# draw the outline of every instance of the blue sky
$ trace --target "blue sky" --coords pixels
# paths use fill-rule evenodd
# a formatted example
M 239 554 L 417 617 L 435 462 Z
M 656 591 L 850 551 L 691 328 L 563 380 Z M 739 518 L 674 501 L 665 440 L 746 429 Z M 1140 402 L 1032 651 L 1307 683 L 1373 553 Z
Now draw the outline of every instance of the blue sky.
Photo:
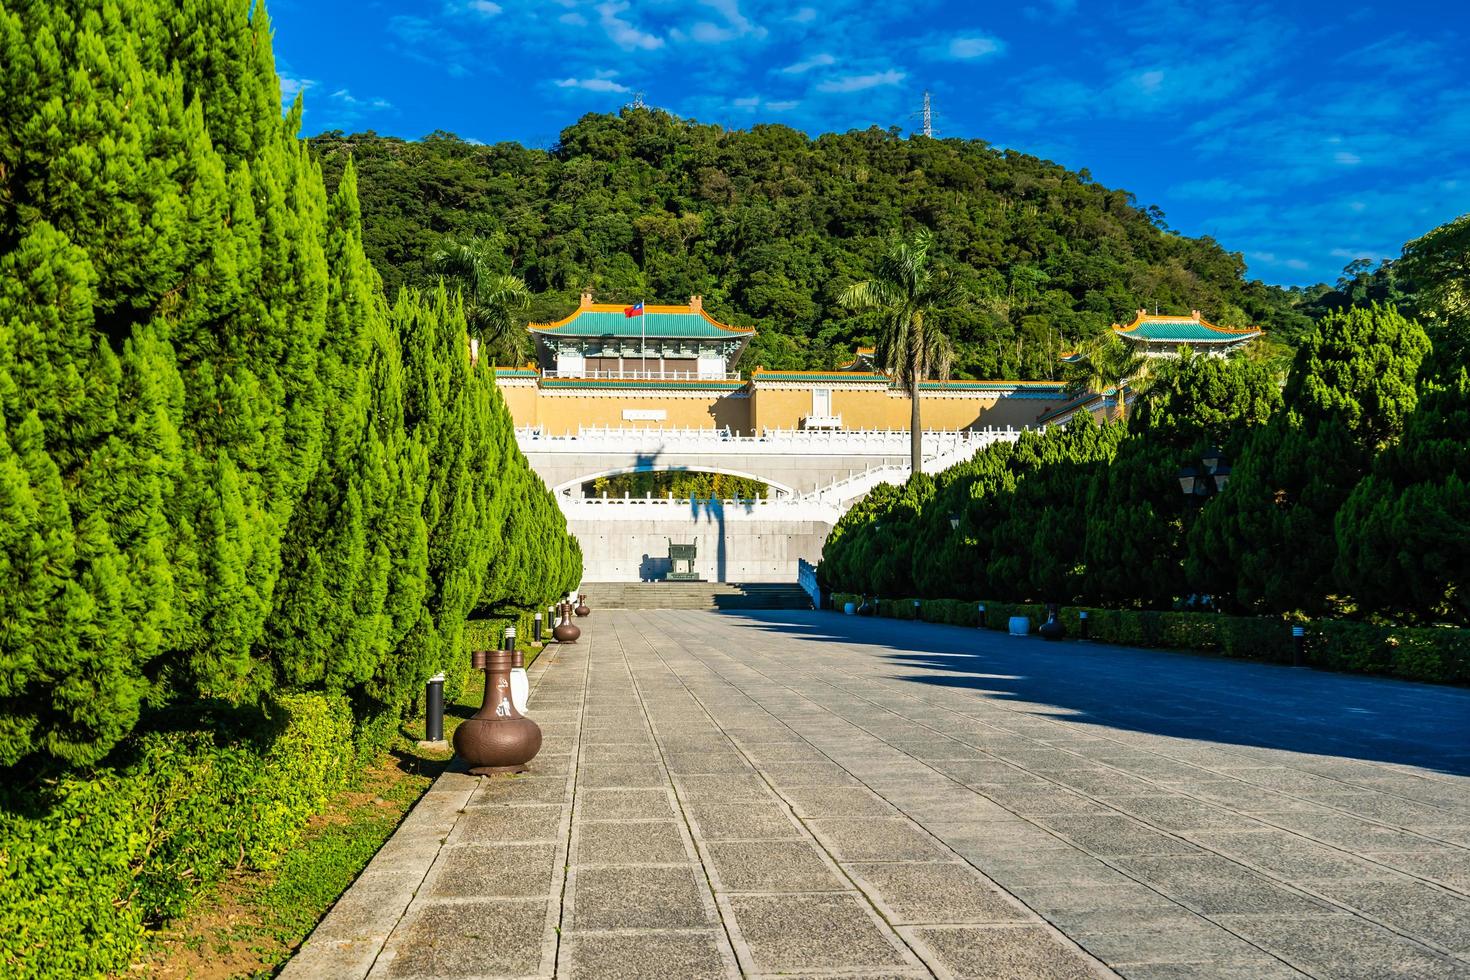
M 368 129 L 413 139 L 440 128 L 484 143 L 509 140 L 545 147 L 584 112 L 615 110 L 641 92 L 648 103 L 687 117 L 737 128 L 776 121 L 813 133 L 879 125 L 914 129 L 923 91 L 932 91 L 940 135 L 981 139 L 1055 160 L 1162 207 L 1171 226 L 1188 234 L 1209 234 L 1246 257 L 1250 276 L 1285 285 L 1334 280 L 1348 260 L 1397 255 L 1403 242 L 1470 209 L 1470 3 L 1356 3 L 1038 0 L 986 3 L 873 4 L 848 0 L 442 0 L 414 3 L 278 0 L 271 4 L 277 61 L 286 95 L 305 91 L 305 133 Z

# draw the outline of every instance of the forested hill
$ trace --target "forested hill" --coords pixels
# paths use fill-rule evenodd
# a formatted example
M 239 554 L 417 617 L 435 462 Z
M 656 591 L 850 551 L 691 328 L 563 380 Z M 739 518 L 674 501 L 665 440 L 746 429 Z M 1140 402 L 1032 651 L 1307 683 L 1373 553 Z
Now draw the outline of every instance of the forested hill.
M 1197 309 L 1223 325 L 1259 324 L 1287 343 L 1309 323 L 1303 293 L 1245 280 L 1243 259 L 1209 238 L 1188 238 L 1166 230 L 1161 213 L 1081 172 L 976 140 L 913 138 L 875 129 L 812 138 L 787 127 L 766 124 L 742 132 L 684 121 L 657 110 L 629 109 L 618 115 L 585 115 L 550 150 L 473 144 L 441 132 L 416 143 L 369 134 L 325 134 L 313 140 L 331 188 L 349 157 L 355 158 L 368 252 L 390 289 L 430 279 L 429 257 L 444 237 L 482 236 L 504 250 L 503 270 L 523 277 L 535 294 L 533 319 L 560 317 L 588 286 L 604 301 L 679 301 L 699 293 L 715 316 L 760 329 L 742 367 L 821 368 L 842 361 L 873 326 L 835 304 L 840 288 L 868 275 L 891 235 L 923 224 L 935 231 L 942 256 L 969 285 L 972 302 L 942 318 L 955 344 L 957 377 L 1045 377 L 1056 375 L 1056 354 L 1144 307 L 1175 313 Z

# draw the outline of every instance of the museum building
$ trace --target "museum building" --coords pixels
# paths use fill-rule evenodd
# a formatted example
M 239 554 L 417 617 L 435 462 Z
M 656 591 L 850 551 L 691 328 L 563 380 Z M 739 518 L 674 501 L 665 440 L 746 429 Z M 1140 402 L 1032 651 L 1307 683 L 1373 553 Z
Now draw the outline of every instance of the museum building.
M 829 371 L 786 371 L 757 368 L 743 379 L 737 365 L 755 330 L 716 321 L 703 307 L 701 296 L 691 296 L 687 305 L 600 304 L 585 292 L 578 308 L 557 322 L 527 326 L 535 344 L 536 363 L 522 368 L 496 368 L 497 383 L 517 425 L 550 436 L 572 435 L 587 428 L 665 428 L 724 430 L 733 435 L 757 436 L 781 430 L 907 431 L 910 415 L 908 394 L 871 363 L 872 350 L 859 348 L 851 362 Z M 1079 411 L 1100 411 L 1102 400 L 1096 393 L 1069 400 L 1060 381 L 924 381 L 920 388 L 925 429 L 949 431 L 1020 428 L 1056 423 Z M 1155 356 L 1174 356 L 1181 346 L 1223 354 L 1260 335 L 1260 331 L 1215 327 L 1195 312 L 1188 317 L 1151 315 L 1142 310 L 1127 328 L 1114 324 L 1114 332 Z

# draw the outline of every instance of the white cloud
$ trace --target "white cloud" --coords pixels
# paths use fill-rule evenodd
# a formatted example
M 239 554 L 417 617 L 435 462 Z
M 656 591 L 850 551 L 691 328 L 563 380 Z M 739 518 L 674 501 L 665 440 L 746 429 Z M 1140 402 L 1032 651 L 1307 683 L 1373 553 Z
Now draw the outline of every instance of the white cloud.
M 801 102 L 794 100 L 782 100 L 765 103 L 765 108 L 774 112 L 783 112 L 792 110 L 799 106 Z
M 962 36 L 951 39 L 948 45 L 947 52 L 950 58 L 962 60 L 972 60 L 1002 53 L 1005 47 L 1003 42 L 996 38 L 982 35 Z
M 597 6 L 601 24 L 610 40 L 626 50 L 640 49 L 645 50 L 656 50 L 664 45 L 663 38 L 640 29 L 619 15 L 629 9 L 630 4 L 625 0 L 610 0 Z
M 803 7 L 798 9 L 786 18 L 790 22 L 801 24 L 806 24 L 815 21 L 818 15 L 817 10 L 811 7 Z
M 733 100 L 732 105 L 738 108 L 753 108 L 758 107 L 761 103 L 761 98 L 757 96 L 737 98 Z
M 1133 80 L 1136 87 L 1145 94 L 1152 94 L 1160 91 L 1166 76 L 1164 71 L 1156 69 L 1139 73 Z
M 574 11 L 563 14 L 558 17 L 559 22 L 566 25 L 579 27 L 588 25 L 587 19 L 581 14 Z
M 1334 154 L 1334 162 L 1340 165 L 1351 166 L 1361 163 L 1361 156 L 1347 151 L 1339 151 Z
M 360 99 L 352 95 L 349 89 L 344 87 L 331 93 L 330 97 L 345 106 L 362 110 L 384 110 L 392 108 L 392 104 L 385 99 L 380 98 Z
M 581 78 L 570 77 L 555 81 L 557 87 L 567 89 L 578 89 L 595 92 L 608 93 L 625 93 L 630 91 L 629 87 L 621 84 L 607 77 Z
M 502 12 L 502 8 L 499 4 L 495 3 L 490 0 L 469 0 L 466 4 L 467 9 L 482 16 L 489 17 L 497 16 Z
M 802 74 L 816 68 L 829 66 L 836 63 L 835 57 L 828 53 L 819 53 L 801 61 L 797 62 L 778 70 L 784 74 Z
M 906 73 L 893 69 L 885 71 L 859 75 L 843 76 L 819 83 L 816 90 L 826 93 L 849 93 L 884 86 L 897 85 L 906 78 Z
M 297 94 L 304 93 L 318 84 L 313 80 L 296 77 L 286 73 L 280 73 L 278 77 L 283 101 L 289 102 L 294 99 Z
M 1170 197 L 1188 200 L 1217 201 L 1243 200 L 1265 196 L 1265 191 L 1258 187 L 1249 187 L 1232 180 L 1221 178 L 1208 178 L 1183 182 L 1170 188 Z
M 1394 256 L 1368 249 L 1334 248 L 1329 253 L 1332 257 L 1352 261 L 1359 259 L 1365 259 L 1375 262 L 1380 262 Z

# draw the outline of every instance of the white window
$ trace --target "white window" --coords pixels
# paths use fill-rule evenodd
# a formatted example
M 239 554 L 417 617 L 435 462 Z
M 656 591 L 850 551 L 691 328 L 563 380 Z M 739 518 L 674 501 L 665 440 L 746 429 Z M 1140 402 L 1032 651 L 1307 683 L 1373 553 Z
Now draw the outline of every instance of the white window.
M 812 396 L 813 400 L 812 415 L 819 418 L 823 418 L 831 416 L 831 389 L 813 389 Z

